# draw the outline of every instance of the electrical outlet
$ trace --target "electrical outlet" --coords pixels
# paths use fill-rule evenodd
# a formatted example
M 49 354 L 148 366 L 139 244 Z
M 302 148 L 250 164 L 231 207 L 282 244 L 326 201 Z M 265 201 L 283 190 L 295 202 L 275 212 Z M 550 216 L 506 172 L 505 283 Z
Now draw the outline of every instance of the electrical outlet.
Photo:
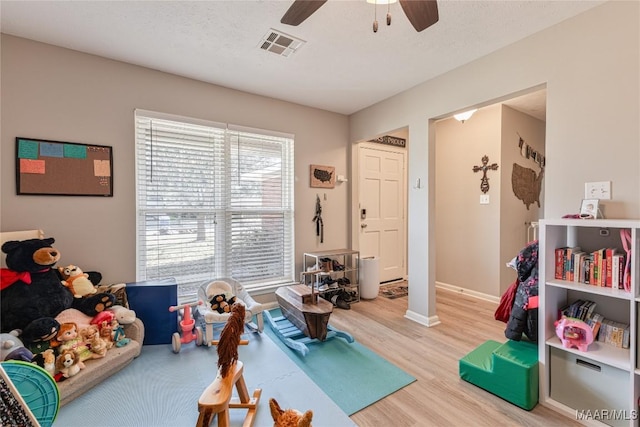
M 611 181 L 604 181 L 602 182 L 589 182 L 585 183 L 585 199 L 598 199 L 611 200 Z

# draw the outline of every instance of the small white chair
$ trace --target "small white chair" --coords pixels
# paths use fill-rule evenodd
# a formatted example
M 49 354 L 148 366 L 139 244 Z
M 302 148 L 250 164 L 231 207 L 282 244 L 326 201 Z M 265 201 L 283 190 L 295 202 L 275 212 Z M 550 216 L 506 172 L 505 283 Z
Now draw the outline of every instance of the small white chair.
M 224 294 L 228 297 L 235 296 L 237 302 L 245 305 L 245 323 L 252 331 L 261 333 L 264 327 L 262 311 L 264 309 L 262 304 L 255 301 L 239 282 L 233 279 L 227 278 L 220 279 L 203 283 L 198 290 L 198 299 L 202 301 L 202 305 L 197 306 L 199 313 L 203 316 L 205 323 L 205 333 L 204 340 L 210 347 L 213 340 L 213 324 L 218 323 L 226 323 L 230 316 L 230 313 L 220 313 L 216 310 L 212 310 L 210 301 L 214 295 Z M 252 321 L 255 315 L 256 321 Z

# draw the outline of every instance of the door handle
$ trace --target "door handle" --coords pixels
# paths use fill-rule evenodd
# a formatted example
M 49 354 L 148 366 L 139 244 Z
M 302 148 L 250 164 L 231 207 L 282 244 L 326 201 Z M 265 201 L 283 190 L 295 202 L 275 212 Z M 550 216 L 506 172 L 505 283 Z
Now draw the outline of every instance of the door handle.
M 367 224 L 366 223 L 362 223 L 361 226 L 361 228 L 366 228 L 367 226 Z

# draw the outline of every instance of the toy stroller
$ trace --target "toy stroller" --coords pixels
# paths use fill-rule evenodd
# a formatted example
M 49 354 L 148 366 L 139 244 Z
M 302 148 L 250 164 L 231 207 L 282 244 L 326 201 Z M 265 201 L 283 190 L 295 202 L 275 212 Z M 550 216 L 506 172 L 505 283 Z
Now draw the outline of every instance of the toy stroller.
M 172 337 L 172 348 L 174 353 L 179 353 L 181 348 L 181 344 L 185 343 L 189 343 L 195 340 L 198 347 L 203 344 L 203 332 L 201 326 L 195 326 L 195 321 L 191 315 L 191 308 L 196 306 L 202 304 L 202 301 L 192 303 L 174 306 L 169 306 L 169 311 L 172 312 L 178 310 L 183 310 L 182 315 L 179 314 L 179 325 L 182 335 L 178 332 L 175 332 Z

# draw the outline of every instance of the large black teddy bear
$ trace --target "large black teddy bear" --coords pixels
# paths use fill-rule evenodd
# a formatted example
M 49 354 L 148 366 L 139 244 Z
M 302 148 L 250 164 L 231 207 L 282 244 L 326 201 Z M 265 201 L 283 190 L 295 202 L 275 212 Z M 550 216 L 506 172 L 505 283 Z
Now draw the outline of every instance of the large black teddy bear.
M 17 329 L 22 331 L 21 338 L 27 342 L 47 341 L 54 338 L 59 328 L 59 324 L 54 318 L 65 309 L 74 308 L 90 316 L 94 316 L 114 304 L 115 298 L 112 294 L 100 293 L 81 298 L 75 298 L 69 289 L 62 284 L 56 268 L 52 268 L 60 258 L 60 252 L 52 247 L 55 240 L 51 238 L 4 242 L 1 250 L 7 254 L 6 259 L 7 269 L 2 269 L 0 297 L 0 331 L 6 333 Z M 94 273 L 93 278 L 101 278 L 100 273 Z

